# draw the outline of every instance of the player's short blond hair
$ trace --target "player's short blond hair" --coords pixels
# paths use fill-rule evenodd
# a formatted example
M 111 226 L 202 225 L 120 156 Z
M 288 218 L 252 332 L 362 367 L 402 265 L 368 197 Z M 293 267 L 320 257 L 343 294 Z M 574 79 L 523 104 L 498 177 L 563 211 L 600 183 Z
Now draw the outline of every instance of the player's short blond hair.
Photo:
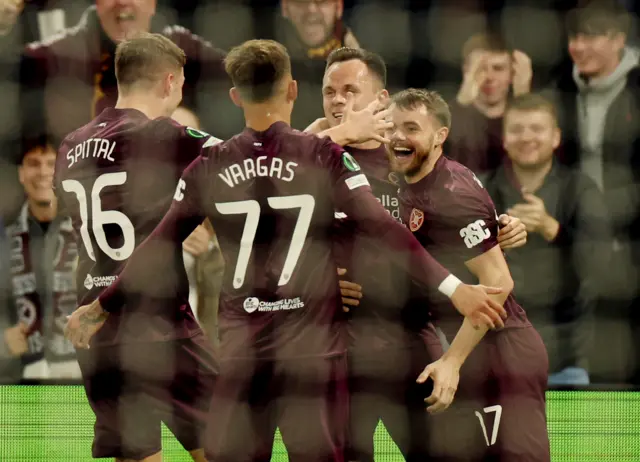
M 557 126 L 557 111 L 555 105 L 550 100 L 539 94 L 535 93 L 528 93 L 515 97 L 508 103 L 505 111 L 503 120 L 506 121 L 509 112 L 514 110 L 526 112 L 539 111 L 543 111 L 550 114 L 554 122 Z
M 278 85 L 284 77 L 291 74 L 291 66 L 290 57 L 285 47 L 281 44 L 272 40 L 250 40 L 230 50 L 224 61 L 226 72 L 243 99 L 255 103 L 261 103 L 273 97 L 278 92 Z
M 142 82 L 155 82 L 166 72 L 179 72 L 184 66 L 186 62 L 186 56 L 183 50 L 168 38 L 160 34 L 154 34 L 142 32 L 135 36 L 118 44 L 116 48 L 115 63 L 115 71 L 118 84 L 121 88 L 127 88 Z
M 443 127 L 450 128 L 451 124 L 451 114 L 449 106 L 444 99 L 438 92 L 421 89 L 410 88 L 399 92 L 392 97 L 392 101 L 398 108 L 406 110 L 412 110 L 421 107 L 425 107 L 428 113 Z

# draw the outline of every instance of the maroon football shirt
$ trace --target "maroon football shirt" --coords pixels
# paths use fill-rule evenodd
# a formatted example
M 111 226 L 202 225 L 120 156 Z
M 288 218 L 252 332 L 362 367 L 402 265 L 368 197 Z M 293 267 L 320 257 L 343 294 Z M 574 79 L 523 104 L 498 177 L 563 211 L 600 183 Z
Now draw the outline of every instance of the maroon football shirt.
M 179 244 L 207 215 L 215 228 L 226 265 L 220 301 L 219 324 L 221 335 L 221 354 L 224 359 L 317 357 L 344 353 L 346 347 L 344 326 L 335 263 L 330 248 L 335 209 L 344 212 L 358 224 L 357 230 L 378 238 L 381 246 L 396 256 L 396 262 L 414 270 L 416 279 L 425 286 L 436 287 L 449 275 L 420 245 L 406 228 L 398 224 L 373 197 L 367 179 L 354 159 L 341 148 L 328 140 L 294 130 L 280 121 L 262 133 L 246 128 L 242 134 L 208 149 L 186 170 L 177 187 L 173 206 L 149 239 L 136 251 L 118 280 L 99 297 L 102 305 L 109 313 L 122 308 L 121 300 L 140 275 L 155 273 L 155 284 L 168 289 L 171 284 L 164 276 L 167 267 L 165 242 L 168 238 Z
M 427 326 L 429 316 L 423 305 L 415 306 L 416 290 L 407 272 L 393 262 L 393 258 L 385 252 L 373 237 L 352 232 L 357 225 L 345 215 L 338 215 L 336 222 L 336 234 L 334 244 L 336 259 L 340 265 L 348 270 L 346 278 L 363 286 L 363 297 L 358 307 L 350 310 L 350 321 L 348 325 L 350 348 L 354 353 L 368 353 L 391 347 L 402 348 L 414 345 L 431 344 L 440 344 L 433 328 L 425 329 L 424 342 L 420 331 Z M 385 146 L 372 149 L 361 149 L 348 146 L 344 149 L 355 158 L 369 182 L 374 196 L 392 217 L 401 223 L 398 176 L 390 171 Z
M 436 163 L 432 172 L 417 183 L 411 184 L 401 183 L 400 196 L 402 218 L 423 246 L 440 262 L 454 274 L 466 283 L 477 284 L 477 278 L 465 267 L 465 262 L 484 253 L 497 245 L 498 220 L 494 205 L 489 195 L 475 175 L 467 168 L 456 162 L 442 156 Z M 462 323 L 462 318 L 449 300 L 436 293 L 431 308 L 437 326 L 443 330 L 450 342 Z M 504 305 L 508 315 L 505 326 L 507 328 L 531 326 L 524 311 L 510 294 Z
M 167 118 L 151 120 L 135 109 L 106 109 L 93 121 L 69 135 L 61 144 L 57 158 L 54 184 L 61 208 L 60 213 L 71 216 L 79 245 L 79 260 L 76 277 L 80 304 L 88 303 L 113 282 L 131 253 L 155 228 L 169 208 L 176 185 L 184 169 L 199 155 L 202 145 L 211 137 L 201 132 L 183 127 Z M 162 340 L 187 337 L 199 328 L 187 303 L 188 285 L 181 272 L 173 272 L 185 288 L 174 297 L 167 299 L 150 290 L 153 286 L 153 280 L 149 279 L 129 294 L 126 303 L 136 305 L 135 313 L 111 316 L 105 325 L 94 338 L 93 344 L 107 345 L 116 342 Z M 170 246 L 169 251 L 178 266 L 183 257 Z

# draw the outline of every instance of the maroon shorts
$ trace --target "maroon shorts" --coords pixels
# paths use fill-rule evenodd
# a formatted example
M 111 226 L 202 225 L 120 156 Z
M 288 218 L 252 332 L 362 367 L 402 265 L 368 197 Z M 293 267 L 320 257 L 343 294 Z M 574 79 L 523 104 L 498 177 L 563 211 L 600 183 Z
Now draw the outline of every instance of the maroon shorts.
M 344 461 L 343 456 L 348 416 L 348 402 L 346 378 L 346 357 L 341 355 L 333 358 L 312 358 L 296 360 L 234 360 L 221 362 L 221 373 L 214 388 L 205 447 L 208 460 L 220 462 L 270 461 L 276 428 L 280 430 L 290 461 L 318 462 L 323 461 Z
M 127 344 L 79 350 L 77 354 L 83 377 L 86 394 L 96 416 L 95 433 L 92 452 L 94 458 L 114 457 L 139 460 L 161 451 L 161 422 L 165 423 L 187 451 L 204 447 L 201 438 L 206 425 L 208 411 L 217 370 L 212 350 L 203 333 L 192 338 L 173 341 Z
M 489 333 L 473 351 L 461 369 L 459 387 L 453 404 L 445 413 L 433 416 L 434 430 L 430 443 L 432 460 L 453 461 L 550 462 L 550 452 L 546 418 L 545 392 L 547 387 L 548 367 L 547 353 L 539 334 L 532 326 Z
M 407 462 L 429 460 L 429 448 L 427 444 L 430 432 L 429 426 L 430 420 L 425 410 L 424 398 L 431 394 L 432 383 L 422 384 L 416 383 L 416 379 L 428 364 L 436 360 L 423 344 L 418 343 L 411 348 L 391 348 L 363 353 L 352 353 L 349 357 L 349 378 L 350 420 L 347 457 L 349 461 L 374 462 L 374 434 L 381 420 L 387 431 Z

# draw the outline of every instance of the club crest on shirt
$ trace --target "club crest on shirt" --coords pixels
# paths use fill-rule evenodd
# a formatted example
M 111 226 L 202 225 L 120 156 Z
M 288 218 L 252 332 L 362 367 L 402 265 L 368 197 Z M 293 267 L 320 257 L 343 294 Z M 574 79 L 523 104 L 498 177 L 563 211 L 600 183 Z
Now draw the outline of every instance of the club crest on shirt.
M 415 232 L 420 229 L 424 222 L 424 213 L 420 210 L 414 208 L 411 213 L 409 223 L 409 227 L 412 232 Z
M 390 172 L 388 175 L 388 180 L 393 184 L 397 186 L 399 185 L 399 180 L 398 175 L 394 172 Z

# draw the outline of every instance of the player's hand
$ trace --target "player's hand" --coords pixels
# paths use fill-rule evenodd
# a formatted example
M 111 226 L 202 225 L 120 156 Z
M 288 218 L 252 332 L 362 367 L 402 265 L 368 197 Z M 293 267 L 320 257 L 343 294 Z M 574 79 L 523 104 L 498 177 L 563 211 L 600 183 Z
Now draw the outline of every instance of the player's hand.
M 524 94 L 526 94 L 530 92 L 533 73 L 531 60 L 523 51 L 515 50 L 512 55 L 512 70 L 513 74 L 512 81 L 512 87 L 514 96 L 518 96 Z
M 510 216 L 505 214 L 501 214 L 498 219 L 500 227 L 497 239 L 500 246 L 503 250 L 508 250 L 524 246 L 527 241 L 527 232 L 526 227 L 522 221 L 519 218 Z
M 317 134 L 330 128 L 327 118 L 322 117 L 317 119 L 308 126 L 303 132 Z
M 482 326 L 492 329 L 500 329 L 504 327 L 503 319 L 507 319 L 507 313 L 503 306 L 499 303 L 492 299 L 489 295 L 497 295 L 504 291 L 500 288 L 494 288 L 481 285 L 470 285 L 462 283 L 458 286 L 452 296 L 451 300 L 455 307 L 463 316 L 468 317 L 472 324 L 476 329 Z
M 201 256 L 209 250 L 211 236 L 208 230 L 203 225 L 199 225 L 183 242 L 183 249 L 195 257 Z
M 12 327 L 8 328 L 4 331 L 4 340 L 8 348 L 10 354 L 15 357 L 19 357 L 28 352 L 28 344 L 27 340 L 28 326 L 22 322 Z
M 393 127 L 393 123 L 389 120 L 390 116 L 389 101 L 384 101 L 377 99 L 360 111 L 353 111 L 354 99 L 353 93 L 347 93 L 347 100 L 340 125 L 349 133 L 349 138 L 353 139 L 353 144 L 375 140 L 381 143 L 389 144 L 390 140 L 382 135 Z
M 506 211 L 510 215 L 519 218 L 525 224 L 527 231 L 541 234 L 549 242 L 554 240 L 559 230 L 559 223 L 547 213 L 544 201 L 538 197 L 524 190 L 523 192 L 524 203 L 519 203 Z
M 445 410 L 450 406 L 454 399 L 459 382 L 459 373 L 461 365 L 453 359 L 443 357 L 427 366 L 417 379 L 417 383 L 425 383 L 430 377 L 433 382 L 433 390 L 430 396 L 424 400 L 428 404 L 427 411 L 432 414 L 436 414 Z
M 463 77 L 463 81 L 457 95 L 457 100 L 460 105 L 465 106 L 469 106 L 477 99 L 481 87 L 487 76 L 487 70 L 486 66 L 487 58 L 487 53 L 483 51 L 478 50 L 471 53 L 468 58 L 469 62 L 468 67 L 465 68 Z
M 99 302 L 97 300 L 90 304 L 82 306 L 77 309 L 68 317 L 68 321 L 65 327 L 64 334 L 76 348 L 88 349 L 91 338 L 102 328 L 105 322 L 108 317 L 108 313 L 103 310 Z
M 350 306 L 358 306 L 360 302 L 359 301 L 362 297 L 362 287 L 358 284 L 340 279 L 339 284 L 342 298 L 343 308 L 343 312 L 350 312 Z M 338 268 L 337 272 L 339 276 L 343 276 L 347 273 L 346 269 Z

